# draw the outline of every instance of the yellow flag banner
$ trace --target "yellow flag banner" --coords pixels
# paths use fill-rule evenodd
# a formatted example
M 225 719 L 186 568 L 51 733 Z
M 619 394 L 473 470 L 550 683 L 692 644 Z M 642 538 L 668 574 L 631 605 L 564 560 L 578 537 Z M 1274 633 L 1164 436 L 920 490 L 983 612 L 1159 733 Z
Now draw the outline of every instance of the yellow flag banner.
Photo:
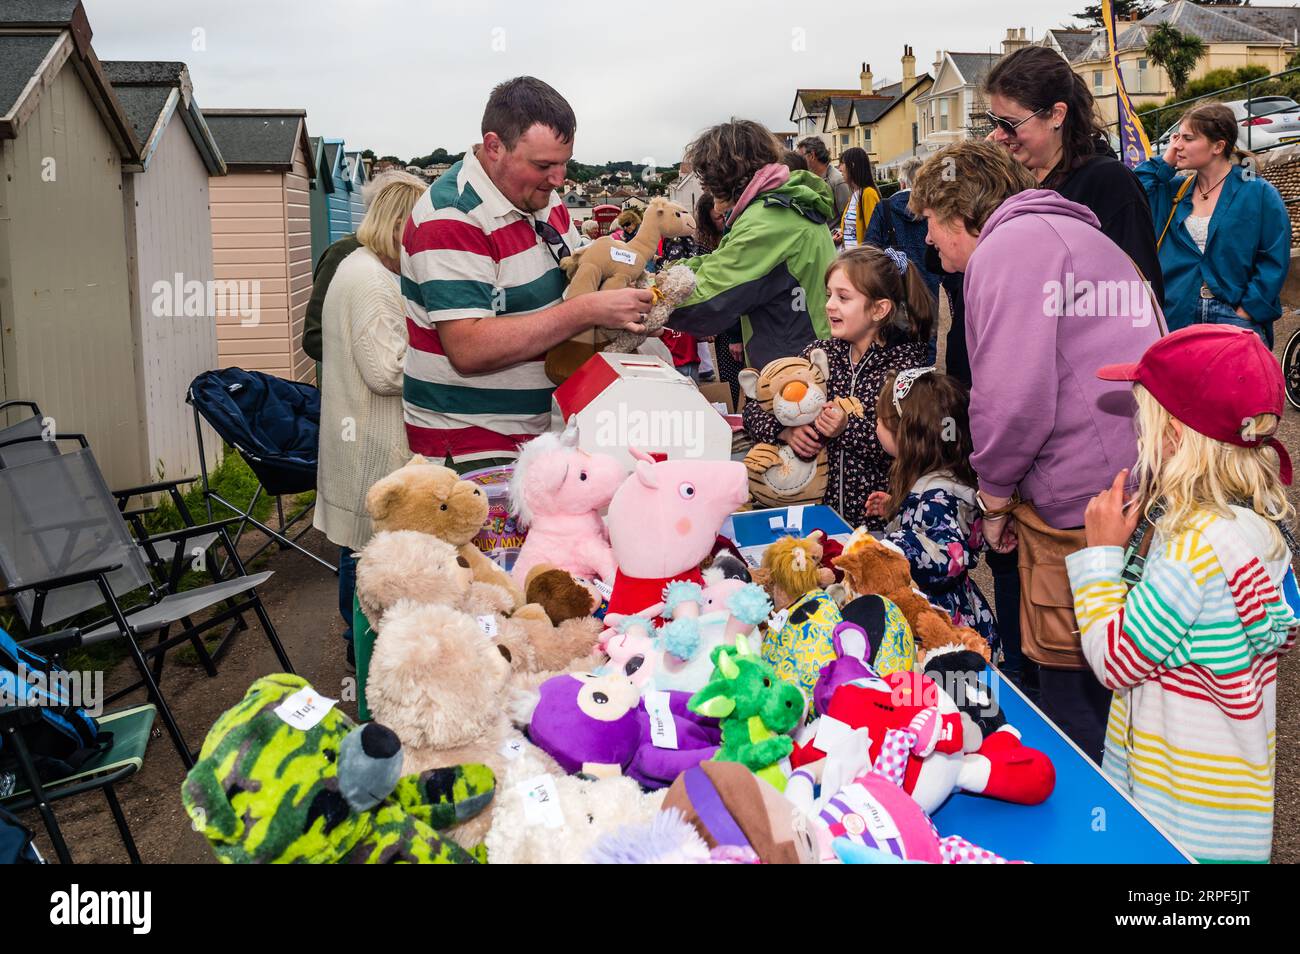
M 1151 156 L 1151 146 L 1144 128 L 1128 96 L 1120 66 L 1115 15 L 1112 0 L 1102 0 L 1102 14 L 1107 36 L 1108 50 L 1115 77 L 1121 160 L 1132 169 Z

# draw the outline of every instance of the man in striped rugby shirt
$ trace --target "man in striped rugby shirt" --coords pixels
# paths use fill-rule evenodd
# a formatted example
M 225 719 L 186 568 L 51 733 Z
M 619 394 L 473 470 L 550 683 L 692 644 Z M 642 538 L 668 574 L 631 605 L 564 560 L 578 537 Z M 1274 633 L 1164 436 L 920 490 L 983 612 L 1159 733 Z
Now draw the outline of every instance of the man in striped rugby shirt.
M 563 302 L 565 278 L 558 261 L 579 245 L 579 236 L 558 193 L 572 152 L 576 121 L 570 106 L 552 87 L 534 77 L 517 77 L 493 89 L 481 123 L 482 141 L 431 186 L 415 207 L 402 237 L 401 274 L 410 344 L 405 363 L 404 412 L 410 450 L 464 471 L 514 459 L 520 444 L 547 429 L 553 388 L 543 369 L 547 349 L 594 327 L 643 332 L 642 320 L 651 307 L 651 293 L 640 289 L 604 290 Z

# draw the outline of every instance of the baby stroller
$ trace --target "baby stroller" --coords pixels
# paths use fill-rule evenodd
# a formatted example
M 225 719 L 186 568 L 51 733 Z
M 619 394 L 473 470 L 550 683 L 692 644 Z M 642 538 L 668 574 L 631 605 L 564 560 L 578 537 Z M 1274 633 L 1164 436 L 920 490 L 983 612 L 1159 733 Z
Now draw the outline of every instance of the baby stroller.
M 236 546 L 245 527 L 250 523 L 269 537 L 248 559 L 253 559 L 274 543 L 282 549 L 292 548 L 336 573 L 336 567 L 300 546 L 297 541 L 311 528 L 310 522 L 291 538 L 289 530 L 312 510 L 311 503 L 286 519 L 282 497 L 316 490 L 319 421 L 321 402 L 318 387 L 236 367 L 204 372 L 192 381 L 185 400 L 193 407 L 205 503 L 211 520 L 213 499 L 242 517 L 234 537 Z M 260 483 L 246 508 L 240 508 L 222 497 L 210 487 L 200 418 L 240 454 Z M 278 525 L 274 529 L 253 516 L 262 493 L 275 497 Z

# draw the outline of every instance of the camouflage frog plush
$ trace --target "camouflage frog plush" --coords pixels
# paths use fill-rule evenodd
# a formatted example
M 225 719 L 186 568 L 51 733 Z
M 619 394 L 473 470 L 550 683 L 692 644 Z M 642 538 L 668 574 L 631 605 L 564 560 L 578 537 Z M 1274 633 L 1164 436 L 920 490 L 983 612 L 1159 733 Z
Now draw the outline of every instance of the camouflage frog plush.
M 220 861 L 228 863 L 469 863 L 487 860 L 481 847 L 470 853 L 436 831 L 474 816 L 490 803 L 496 787 L 492 771 L 480 764 L 462 765 L 401 777 L 402 747 L 395 733 L 376 722 L 358 726 L 337 707 L 332 707 L 316 722 L 291 710 L 310 706 L 311 686 L 298 675 L 276 674 L 256 680 L 241 702 L 220 716 L 206 737 L 198 760 L 182 784 L 182 802 L 196 829 L 207 837 Z

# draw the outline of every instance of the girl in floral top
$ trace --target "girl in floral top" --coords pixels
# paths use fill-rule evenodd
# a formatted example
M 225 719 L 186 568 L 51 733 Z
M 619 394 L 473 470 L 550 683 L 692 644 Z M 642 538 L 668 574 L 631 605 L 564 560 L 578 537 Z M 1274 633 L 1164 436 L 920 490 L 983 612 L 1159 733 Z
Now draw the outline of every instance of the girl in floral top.
M 887 376 L 875 401 L 877 434 L 884 451 L 893 457 L 888 492 L 872 493 L 867 502 L 868 513 L 891 520 L 884 540 L 894 544 L 908 557 L 914 581 L 933 604 L 948 612 L 956 623 L 976 629 L 996 651 L 998 643 L 994 616 L 970 574 L 984 545 L 975 491 L 977 480 L 969 461 L 972 450 L 968 412 L 969 392 L 955 379 L 929 368 L 913 368 Z
M 888 488 L 889 461 L 876 435 L 875 402 L 882 382 L 889 373 L 923 364 L 931 327 L 935 319 L 935 302 L 918 271 L 900 251 L 863 246 L 842 252 L 826 271 L 827 313 L 832 339 L 811 341 L 800 354 L 806 358 L 818 347 L 827 353 L 830 374 L 829 394 L 840 397 L 855 396 L 861 400 L 865 414 L 851 419 L 836 405 L 828 403 L 814 423 L 787 428 L 755 401 L 746 402 L 742 413 L 745 429 L 758 442 L 789 444 L 799 457 L 812 460 L 824 447 L 828 453 L 828 483 L 824 503 L 837 511 L 853 527 L 865 522 L 869 529 L 881 529 L 885 523 L 877 516 L 868 516 L 865 506 L 869 494 Z

